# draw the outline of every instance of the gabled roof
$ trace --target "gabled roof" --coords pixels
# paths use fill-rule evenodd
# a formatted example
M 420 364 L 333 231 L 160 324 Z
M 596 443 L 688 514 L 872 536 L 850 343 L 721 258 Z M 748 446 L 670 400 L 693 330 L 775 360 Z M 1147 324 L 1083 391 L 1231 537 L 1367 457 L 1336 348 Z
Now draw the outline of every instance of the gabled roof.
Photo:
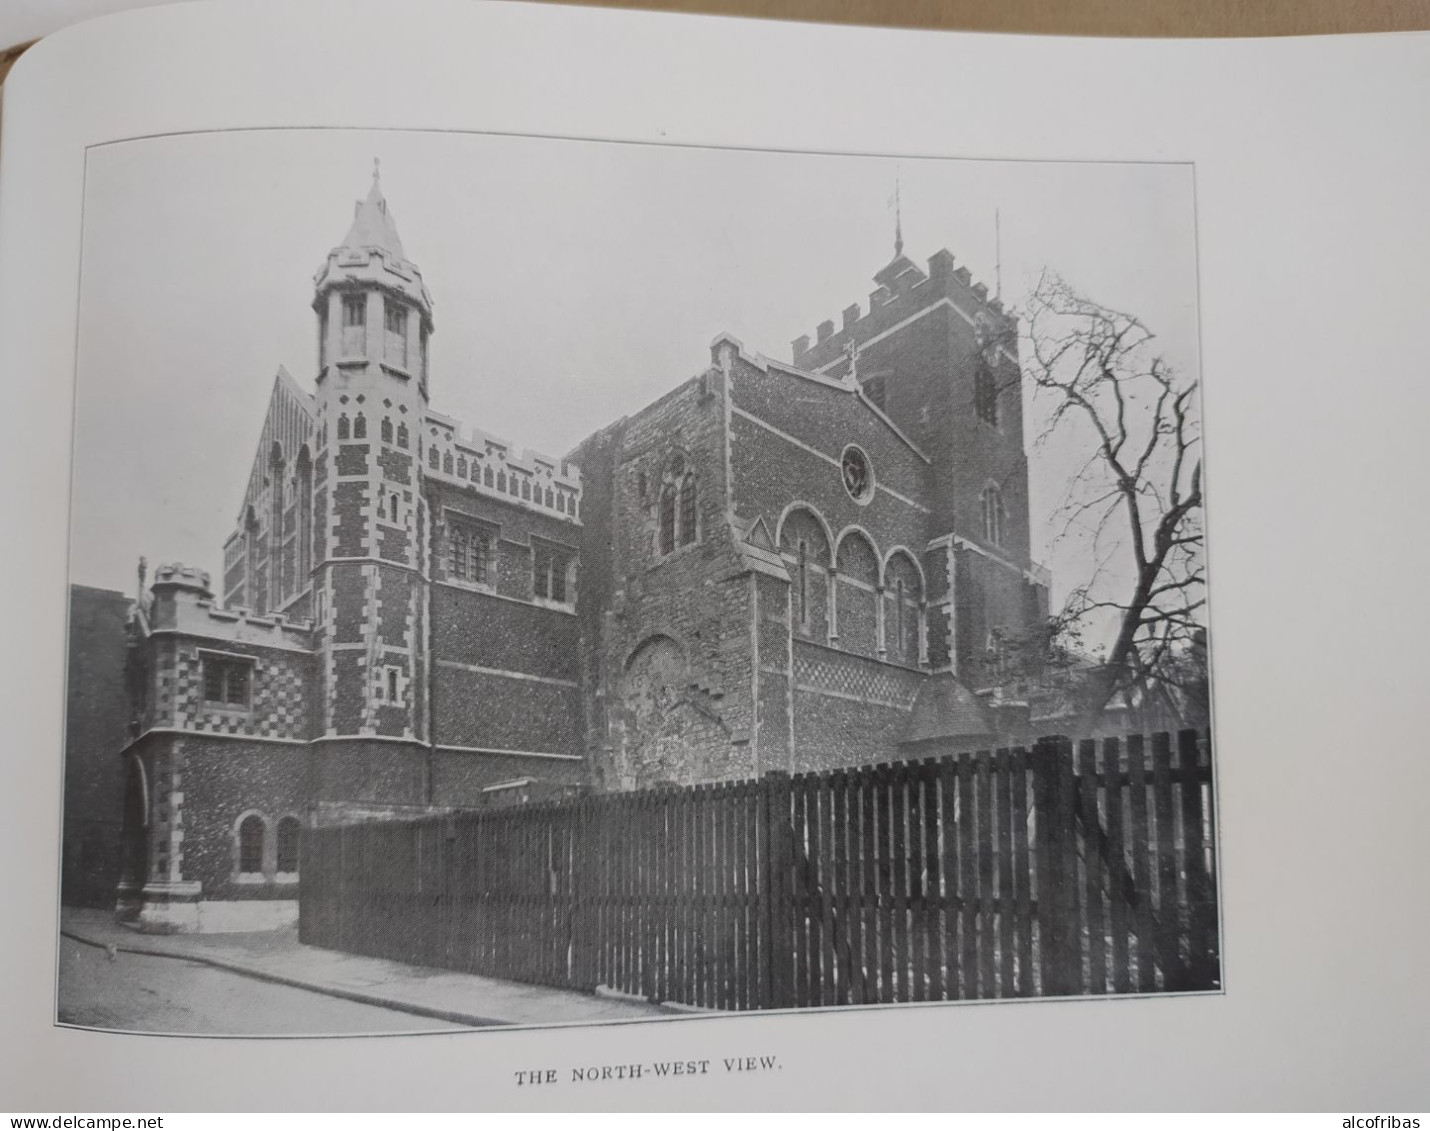
M 316 410 L 312 395 L 303 390 L 285 368 L 280 366 L 275 377 L 244 497 L 235 523 L 242 529 L 248 508 L 262 492 L 273 445 L 277 443 L 282 451 L 284 460 L 291 465 L 302 445 L 310 440 L 316 424 Z

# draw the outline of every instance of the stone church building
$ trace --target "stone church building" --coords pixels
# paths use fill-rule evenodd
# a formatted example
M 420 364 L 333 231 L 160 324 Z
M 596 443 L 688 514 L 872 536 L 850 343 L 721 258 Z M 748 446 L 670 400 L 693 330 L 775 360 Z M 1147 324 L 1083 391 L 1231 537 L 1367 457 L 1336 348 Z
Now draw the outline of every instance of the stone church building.
M 979 697 L 992 641 L 1046 617 L 1048 576 L 1029 558 L 1028 475 L 1014 322 L 947 250 L 918 265 L 896 248 L 868 297 L 794 342 L 791 362 L 777 361 L 724 334 L 710 346 L 708 366 L 641 411 L 597 431 L 562 459 L 529 451 L 435 411 L 428 362 L 435 306 L 375 179 L 348 232 L 315 275 L 313 311 L 320 346 L 310 389 L 280 369 L 218 579 L 195 567 L 162 565 L 142 588 L 130 622 L 125 853 L 119 912 L 151 930 L 249 930 L 295 918 L 302 825 L 517 802 L 582 789 L 619 790 L 852 765 L 970 748 L 995 730 Z

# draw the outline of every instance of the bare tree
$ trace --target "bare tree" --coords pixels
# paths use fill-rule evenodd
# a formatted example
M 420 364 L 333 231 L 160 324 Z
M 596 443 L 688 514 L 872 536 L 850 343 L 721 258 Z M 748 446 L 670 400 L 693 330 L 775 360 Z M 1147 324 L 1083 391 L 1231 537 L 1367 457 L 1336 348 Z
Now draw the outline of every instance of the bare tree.
M 1081 538 L 1089 548 L 1089 574 L 1072 588 L 1060 621 L 1082 626 L 1104 618 L 1116 626 L 1105 660 L 1091 672 L 1079 695 L 1083 727 L 1091 727 L 1118 693 L 1146 700 L 1151 691 L 1187 684 L 1189 668 L 1204 667 L 1204 630 L 1199 612 L 1205 603 L 1199 406 L 1196 381 L 1179 377 L 1153 348 L 1154 335 L 1137 317 L 1105 307 L 1079 294 L 1055 273 L 1045 271 L 1022 313 L 1025 336 L 1023 376 L 1032 385 L 1034 405 L 1047 415 L 1036 441 L 1042 447 L 1059 438 L 1089 453 L 1069 480 L 1056 539 Z

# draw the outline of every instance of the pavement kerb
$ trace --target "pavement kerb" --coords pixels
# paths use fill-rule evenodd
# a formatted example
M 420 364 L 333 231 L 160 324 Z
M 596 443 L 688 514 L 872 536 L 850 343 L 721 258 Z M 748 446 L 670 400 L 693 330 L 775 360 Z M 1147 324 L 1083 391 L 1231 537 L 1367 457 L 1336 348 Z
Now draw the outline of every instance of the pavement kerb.
M 293 977 L 265 969 L 207 955 L 177 953 L 172 950 L 128 944 L 109 944 L 85 936 L 69 928 L 62 928 L 60 934 L 77 942 L 100 949 L 107 949 L 112 945 L 116 951 L 152 957 L 166 958 L 197 963 L 264 981 L 364 1004 L 471 1027 L 487 1027 L 512 1024 L 508 1021 L 408 1002 L 402 1000 Z

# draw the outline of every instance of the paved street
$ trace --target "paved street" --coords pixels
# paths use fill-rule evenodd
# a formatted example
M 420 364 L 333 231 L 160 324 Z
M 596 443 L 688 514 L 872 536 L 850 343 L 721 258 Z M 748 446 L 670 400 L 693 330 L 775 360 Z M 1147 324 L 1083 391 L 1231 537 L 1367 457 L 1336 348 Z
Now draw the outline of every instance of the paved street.
M 59 1021 L 76 1025 L 170 1033 L 300 1035 L 312 1034 L 456 1031 L 463 1026 L 266 982 L 187 961 L 119 952 L 111 962 L 105 950 L 61 937 Z

